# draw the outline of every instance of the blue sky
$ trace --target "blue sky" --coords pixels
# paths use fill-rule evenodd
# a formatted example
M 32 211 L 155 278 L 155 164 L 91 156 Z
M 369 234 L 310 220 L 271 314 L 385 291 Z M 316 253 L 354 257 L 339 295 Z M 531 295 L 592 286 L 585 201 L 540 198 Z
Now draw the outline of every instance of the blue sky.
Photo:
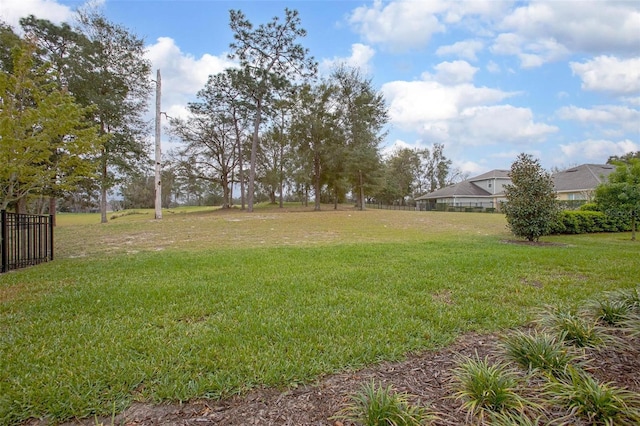
M 161 69 L 163 80 L 163 110 L 174 117 L 186 114 L 185 106 L 205 83 L 208 76 L 234 64 L 226 58 L 232 34 L 228 26 L 228 9 L 241 9 L 255 26 L 282 14 L 285 7 L 297 9 L 308 35 L 302 42 L 319 63 L 321 72 L 328 73 L 332 65 L 341 62 L 360 67 L 384 95 L 391 115 L 383 151 L 387 152 L 397 146 L 427 148 L 434 143 L 445 144 L 445 153 L 458 168 L 472 176 L 496 168 L 508 168 L 520 151 L 539 157 L 544 168 L 565 167 L 585 163 L 604 163 L 609 156 L 640 150 L 640 1 L 507 1 L 485 0 L 457 1 L 434 0 L 356 1 L 320 0 L 258 1 L 101 0 L 97 2 L 108 18 L 125 26 L 145 40 L 154 69 Z M 32 13 L 55 22 L 72 20 L 72 10 L 85 2 L 72 0 L 1 0 L 0 18 L 15 25 L 20 16 Z M 164 148 L 172 145 L 163 137 Z

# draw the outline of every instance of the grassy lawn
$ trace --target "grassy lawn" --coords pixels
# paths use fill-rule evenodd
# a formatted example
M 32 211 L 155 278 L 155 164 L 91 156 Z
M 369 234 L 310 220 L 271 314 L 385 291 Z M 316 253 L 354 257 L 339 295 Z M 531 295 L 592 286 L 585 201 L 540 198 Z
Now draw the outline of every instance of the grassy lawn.
M 557 244 L 538 247 L 505 243 L 510 238 L 502 214 L 343 210 L 314 212 L 290 206 L 285 213 L 275 208 L 259 208 L 253 213 L 207 209 L 180 209 L 164 212 L 162 221 L 154 221 L 152 210 L 124 214 L 101 226 L 98 215 L 59 215 L 56 231 L 56 261 L 0 276 L 0 424 L 16 423 L 32 417 L 45 417 L 53 421 L 121 411 L 133 401 L 173 401 L 204 397 L 223 397 L 259 386 L 292 386 L 337 371 L 357 368 L 382 360 L 399 359 L 409 352 L 439 348 L 466 331 L 493 331 L 521 325 L 532 318 L 534 310 L 546 304 L 576 304 L 603 291 L 637 286 L 640 274 L 639 247 L 626 233 L 552 237 L 542 239 Z

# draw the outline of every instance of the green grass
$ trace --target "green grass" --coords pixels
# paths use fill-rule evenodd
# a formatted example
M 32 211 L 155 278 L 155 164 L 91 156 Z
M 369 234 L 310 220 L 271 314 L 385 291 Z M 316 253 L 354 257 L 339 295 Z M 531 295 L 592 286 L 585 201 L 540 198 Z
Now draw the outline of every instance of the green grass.
M 464 331 L 498 331 L 528 322 L 535 308 L 558 302 L 576 304 L 604 291 L 636 287 L 640 270 L 637 247 L 626 235 L 612 234 L 553 237 L 542 239 L 563 245 L 536 247 L 503 243 L 509 237 L 503 216 L 495 214 L 340 210 L 316 212 L 291 207 L 287 212 L 261 206 L 254 214 L 206 210 L 165 212 L 163 221 L 154 221 L 152 212 L 122 216 L 100 226 L 98 216 L 59 215 L 56 233 L 56 261 L 0 276 L 0 424 L 21 422 L 33 416 L 54 421 L 122 411 L 133 401 L 175 401 L 232 395 L 259 386 L 287 386 L 312 381 L 324 374 L 400 358 L 409 352 L 443 347 Z

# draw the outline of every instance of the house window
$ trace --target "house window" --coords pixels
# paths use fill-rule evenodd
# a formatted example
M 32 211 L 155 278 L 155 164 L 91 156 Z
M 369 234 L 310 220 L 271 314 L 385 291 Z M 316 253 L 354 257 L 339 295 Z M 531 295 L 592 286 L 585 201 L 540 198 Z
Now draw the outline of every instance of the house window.
M 492 187 L 492 183 L 490 181 L 488 184 L 489 189 L 490 188 Z

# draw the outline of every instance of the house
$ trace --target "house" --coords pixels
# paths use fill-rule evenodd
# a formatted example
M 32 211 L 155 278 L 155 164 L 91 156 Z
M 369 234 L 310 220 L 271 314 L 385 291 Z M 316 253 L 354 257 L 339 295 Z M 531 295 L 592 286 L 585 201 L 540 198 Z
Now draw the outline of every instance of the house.
M 510 170 L 502 170 L 496 169 L 470 179 L 440 189 L 415 199 L 419 203 L 425 206 L 444 209 L 449 207 L 458 208 L 498 208 L 501 201 L 505 201 L 504 192 L 504 185 L 512 182 L 508 175 Z
M 607 164 L 585 164 L 552 174 L 552 177 L 557 194 L 558 201 L 572 201 L 576 200 L 591 201 L 593 197 L 594 189 L 601 183 L 606 182 L 609 175 L 616 169 L 615 166 Z
M 511 183 L 509 176 L 509 170 L 496 169 L 483 174 L 419 197 L 415 199 L 420 209 L 454 210 L 490 208 L 499 209 L 500 203 L 506 200 L 504 192 L 504 186 Z M 595 189 L 599 184 L 606 181 L 608 175 L 616 170 L 614 165 L 585 164 L 552 174 L 553 181 L 559 201 L 591 201 Z

